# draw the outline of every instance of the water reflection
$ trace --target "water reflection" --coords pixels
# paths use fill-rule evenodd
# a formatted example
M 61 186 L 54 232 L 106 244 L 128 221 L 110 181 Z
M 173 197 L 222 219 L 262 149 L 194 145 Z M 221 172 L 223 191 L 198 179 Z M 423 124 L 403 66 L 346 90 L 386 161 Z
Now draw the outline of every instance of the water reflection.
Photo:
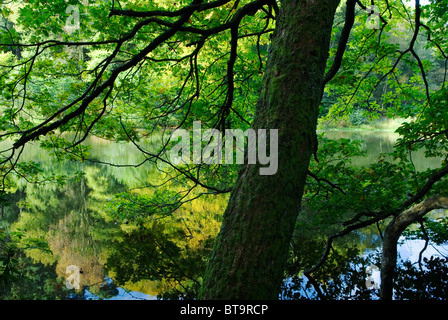
M 388 155 L 393 152 L 394 146 L 399 136 L 397 133 L 390 131 L 360 131 L 338 130 L 325 131 L 325 137 L 332 139 L 348 138 L 354 140 L 359 140 L 363 141 L 362 145 L 363 149 L 367 151 L 366 157 L 358 157 L 353 159 L 352 163 L 356 166 L 366 166 L 377 161 L 378 156 L 382 153 L 386 154 L 386 161 L 393 161 L 393 159 Z M 415 165 L 417 171 L 422 171 L 428 168 L 434 168 L 439 167 L 443 160 L 442 158 L 425 158 L 423 149 L 412 154 L 412 159 Z
M 8 227 L 15 236 L 7 245 L 15 250 L 13 266 L 19 277 L 8 276 L 0 286 L 0 298 L 5 299 L 142 299 L 192 297 L 198 286 L 198 279 L 201 275 L 214 238 L 219 230 L 221 212 L 226 202 L 225 197 L 204 197 L 185 205 L 169 217 L 144 217 L 137 222 L 118 220 L 109 212 L 111 201 L 116 194 L 132 189 L 136 194 L 151 195 L 155 188 L 144 188 L 159 182 L 162 173 L 148 163 L 142 166 L 121 168 L 88 162 L 57 162 L 36 146 L 28 145 L 23 154 L 23 160 L 39 162 L 43 171 L 71 175 L 77 172 L 84 173 L 68 180 L 65 185 L 49 184 L 44 185 L 20 183 L 9 206 L 2 206 L 1 227 Z M 117 144 L 93 138 L 88 141 L 92 146 L 92 158 L 107 162 L 122 164 L 140 164 L 142 158 L 133 145 L 124 143 Z M 68 289 L 65 282 L 71 275 L 66 272 L 68 266 L 74 266 L 80 270 L 79 279 L 80 290 Z M 28 245 L 39 242 L 39 246 Z
M 53 184 L 48 185 L 20 184 L 12 197 L 10 206 L 2 206 L 1 227 L 8 227 L 18 234 L 14 266 L 20 276 L 11 278 L 0 287 L 0 298 L 5 299 L 118 299 L 193 298 L 199 286 L 201 276 L 214 239 L 219 230 L 221 216 L 226 204 L 226 196 L 216 197 L 210 196 L 188 203 L 169 217 L 161 219 L 148 217 L 135 222 L 118 220 L 108 212 L 110 201 L 116 194 L 136 187 L 140 194 L 151 194 L 155 190 L 141 187 L 153 184 L 160 180 L 160 172 L 149 164 L 134 168 L 130 167 L 120 168 L 85 162 L 57 162 L 35 145 L 28 145 L 24 153 L 24 161 L 32 160 L 41 163 L 43 170 L 71 174 L 82 171 L 84 175 L 68 181 L 63 187 Z M 374 255 L 362 256 L 362 252 L 374 252 L 382 243 L 375 229 L 371 228 L 345 238 L 338 246 L 342 251 L 330 258 L 338 267 L 330 264 L 322 272 L 333 276 L 333 282 L 325 283 L 326 289 L 337 297 L 342 295 L 341 283 L 352 277 L 363 287 L 365 280 L 365 266 L 378 263 Z M 332 131 L 325 135 L 330 138 L 347 138 L 363 140 L 368 157 L 354 159 L 353 163 L 358 166 L 367 165 L 375 161 L 380 153 L 391 153 L 397 136 L 389 132 L 376 132 L 372 133 Z M 91 138 L 88 143 L 92 145 L 92 157 L 106 162 L 135 164 L 142 162 L 142 156 L 131 144 L 117 143 Z M 314 298 L 309 285 L 296 275 L 286 282 L 282 298 Z M 70 265 L 77 265 L 82 271 L 80 278 L 81 290 L 69 290 L 65 284 L 68 275 L 65 268 Z M 418 168 L 440 165 L 440 159 L 425 160 L 422 155 L 416 154 L 414 160 Z M 319 257 L 323 243 L 315 242 L 313 252 L 302 252 L 305 257 Z M 412 250 L 402 251 L 409 247 L 408 243 L 399 250 L 403 257 L 412 251 L 412 260 L 419 250 L 411 246 Z M 349 273 L 337 281 L 340 275 L 350 269 Z M 295 239 L 301 242 L 315 240 L 305 239 Z M 373 293 L 364 292 L 367 297 Z

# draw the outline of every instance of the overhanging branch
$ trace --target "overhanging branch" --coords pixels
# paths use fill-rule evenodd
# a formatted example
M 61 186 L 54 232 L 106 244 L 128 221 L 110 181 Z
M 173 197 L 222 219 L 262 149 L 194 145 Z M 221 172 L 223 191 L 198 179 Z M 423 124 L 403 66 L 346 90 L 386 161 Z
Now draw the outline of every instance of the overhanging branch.
M 385 231 L 384 235 L 381 264 L 381 291 L 380 295 L 383 300 L 391 300 L 393 296 L 393 282 L 397 258 L 397 246 L 398 240 L 404 230 L 410 225 L 415 222 L 418 222 L 423 216 L 432 211 L 438 209 L 448 209 L 448 198 L 441 196 L 435 196 L 426 199 L 406 210 L 392 220 L 388 225 Z
M 339 41 L 337 51 L 334 58 L 333 63 L 330 69 L 325 76 L 323 81 L 323 85 L 327 84 L 336 74 L 339 69 L 341 65 L 343 56 L 346 48 L 350 33 L 354 23 L 355 15 L 355 6 L 357 2 L 356 0 L 348 0 L 346 4 L 346 9 L 345 22 Z
M 374 214 L 374 217 L 364 221 L 349 221 L 352 223 L 337 233 L 328 237 L 324 251 L 320 259 L 314 266 L 309 269 L 304 271 L 304 274 L 308 277 L 310 277 L 312 273 L 319 269 L 325 262 L 330 252 L 334 240 L 344 236 L 354 231 L 374 224 L 389 217 L 394 217 L 405 212 L 408 208 L 422 199 L 431 189 L 435 183 L 439 181 L 448 174 L 448 165 L 435 172 L 429 177 L 424 185 L 420 188 L 416 194 L 405 201 L 398 207 L 394 210 L 386 212 L 378 212 Z M 433 200 L 429 200 L 425 203 L 438 203 L 436 202 L 430 202 Z M 316 290 L 320 291 L 317 287 Z

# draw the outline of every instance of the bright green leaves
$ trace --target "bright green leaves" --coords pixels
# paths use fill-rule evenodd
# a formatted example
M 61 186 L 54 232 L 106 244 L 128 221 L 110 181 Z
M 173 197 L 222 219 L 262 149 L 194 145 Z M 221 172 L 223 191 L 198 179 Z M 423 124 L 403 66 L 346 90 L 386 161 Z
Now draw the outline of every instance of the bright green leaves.
M 360 217 L 391 212 L 397 209 L 418 191 L 438 169 L 421 163 L 424 168 L 418 171 L 412 157 L 417 152 L 422 152 L 426 158 L 442 159 L 441 165 L 446 167 L 448 150 L 447 95 L 447 91 L 444 87 L 445 78 L 442 74 L 446 73 L 442 43 L 447 43 L 440 31 L 444 28 L 438 22 L 446 14 L 439 9 L 447 5 L 442 3 L 424 8 L 421 23 L 431 24 L 431 30 L 424 25 L 420 26 L 420 34 L 411 42 L 415 32 L 414 9 L 399 2 L 396 7 L 389 1 L 389 12 L 381 11 L 389 24 L 381 32 L 367 29 L 362 24 L 362 15 L 358 15 L 345 52 L 340 70 L 325 88 L 321 109 L 321 123 L 327 127 L 334 123 L 340 126 L 360 126 L 380 117 L 408 119 L 397 130 L 399 137 L 394 152 L 388 155 L 380 154 L 376 162 L 366 167 L 356 168 L 352 167 L 349 160 L 355 153 L 342 162 L 323 156 L 322 161 L 309 168 L 319 179 L 309 178 L 306 200 L 311 210 L 317 212 L 322 222 L 337 221 L 351 210 Z M 333 142 L 340 147 L 326 143 L 324 139 L 319 147 L 319 152 L 338 155 L 346 141 Z M 430 194 L 446 194 L 447 182 L 443 179 L 433 185 Z M 338 34 L 341 26 L 335 19 L 334 34 Z M 428 31 L 433 36 L 432 40 L 427 38 Z M 332 58 L 336 51 L 332 49 L 330 53 Z M 380 8 L 384 8 L 382 3 L 376 3 Z
M 446 22 L 448 19 L 448 5 L 446 1 L 431 1 L 431 5 L 427 5 L 422 8 L 422 17 L 424 17 L 426 21 L 425 21 L 430 30 L 425 30 L 430 33 L 431 40 L 427 45 L 433 48 L 435 53 L 439 58 L 443 58 L 443 51 L 446 59 L 446 53 L 448 50 L 447 31 L 447 27 Z
M 18 8 L 19 14 L 17 21 L 23 31 L 30 30 L 34 31 L 32 35 L 29 35 L 32 42 L 40 41 L 46 37 L 56 34 L 61 33 L 63 27 L 65 23 L 65 10 L 68 5 L 65 1 L 48 1 L 44 2 L 38 1 L 27 1 L 27 3 L 22 3 L 16 7 Z
M 425 226 L 424 231 L 420 228 L 413 230 L 406 230 L 404 233 L 408 239 L 426 239 L 427 236 L 431 242 L 437 245 L 447 244 L 448 240 L 448 218 L 444 217 L 437 217 L 436 213 L 435 216 L 425 218 L 423 222 Z
M 385 3 L 376 3 L 388 24 L 381 30 L 367 29 L 364 24 L 366 16 L 361 9 L 357 14 L 354 26 L 350 34 L 349 42 L 344 54 L 341 68 L 331 82 L 326 86 L 321 115 L 326 124 L 345 121 L 352 124 L 348 115 L 355 113 L 360 113 L 369 120 L 374 120 L 380 117 L 397 118 L 415 117 L 427 100 L 425 79 L 427 81 L 429 91 L 437 90 L 441 83 L 441 67 L 440 54 L 436 54 L 437 47 L 434 42 L 428 41 L 424 35 L 427 30 L 422 27 L 413 47 L 421 62 L 421 65 L 409 49 L 414 32 L 413 8 L 400 3 L 395 5 L 391 2 Z M 337 18 L 334 28 L 336 36 L 342 26 Z M 336 51 L 334 47 L 330 52 L 330 63 Z M 402 19 L 405 13 L 409 19 Z
M 146 194 L 132 193 L 128 193 L 128 192 L 115 195 L 110 201 L 108 209 L 112 218 L 117 221 L 125 222 L 128 221 L 137 221 L 149 216 L 156 215 L 159 217 L 167 216 L 174 212 L 179 206 L 183 197 L 181 193 L 176 192 L 172 190 L 167 190 L 163 188 L 153 188 L 150 193 Z
M 42 167 L 41 163 L 32 160 L 26 161 L 18 162 L 10 172 L 14 177 L 10 179 L 10 183 L 14 184 L 21 185 L 23 181 L 33 184 L 38 184 L 53 183 L 58 186 L 62 186 L 66 183 L 69 178 L 70 174 L 62 173 L 57 173 L 50 169 Z M 72 177 L 77 178 L 81 173 L 77 172 Z M 5 166 L 4 170 L 10 169 L 10 166 Z
M 47 139 L 41 141 L 40 146 L 43 148 L 48 150 L 53 156 L 60 161 L 64 160 L 83 161 L 88 157 L 91 146 L 81 144 L 75 145 L 71 142 L 63 138 L 54 136 L 51 136 Z
M 52 1 L 27 1 L 26 3 L 14 4 L 14 10 L 18 10 L 18 15 L 15 22 L 20 25 L 20 29 L 31 42 L 40 42 L 49 37 L 62 37 L 66 39 L 74 38 L 79 40 L 91 37 L 99 30 L 116 35 L 116 28 L 120 26 L 107 18 L 111 3 L 108 1 L 96 1 L 94 4 L 87 1 L 69 0 L 71 1 L 54 0 Z M 123 20 L 120 25 L 124 26 Z
M 316 223 L 325 226 L 342 223 L 349 220 L 355 216 L 360 217 L 374 217 L 378 215 L 390 214 L 401 207 L 403 203 L 416 193 L 438 169 L 437 167 L 418 170 L 414 164 L 412 154 L 417 151 L 399 147 L 390 154 L 381 153 L 371 164 L 354 166 L 351 160 L 366 155 L 362 150 L 361 141 L 347 139 L 331 140 L 321 136 L 319 140 L 319 150 L 317 155 L 319 162 L 312 161 L 310 168 L 311 173 L 308 178 L 304 196 L 304 210 L 312 212 L 307 223 Z M 430 194 L 446 194 L 447 182 L 443 179 L 434 184 Z
M 5 63 L 5 71 L 0 77 L 3 92 L 1 129 L 10 131 L 8 138 L 18 138 L 13 132 L 31 130 L 46 120 L 48 124 L 63 120 L 78 108 L 89 95 L 112 76 L 116 77 L 109 95 L 104 92 L 90 102 L 88 107 L 80 113 L 76 119 L 66 121 L 44 139 L 41 146 L 59 159 L 79 160 L 84 161 L 88 155 L 88 147 L 77 143 L 82 141 L 88 133 L 111 140 L 139 142 L 160 129 L 181 125 L 187 126 L 194 120 L 200 120 L 208 127 L 214 126 L 220 118 L 226 118 L 226 126 L 246 129 L 252 120 L 264 63 L 267 52 L 268 35 L 273 26 L 272 8 L 251 13 L 240 21 L 237 52 L 232 70 L 227 70 L 231 48 L 229 28 L 213 34 L 179 31 L 166 41 L 156 47 L 137 64 L 116 76 L 115 70 L 128 63 L 155 39 L 169 29 L 168 24 L 177 20 L 178 16 L 163 16 L 146 23 L 134 36 L 120 42 L 139 23 L 145 19 L 109 14 L 113 4 L 119 9 L 140 11 L 174 9 L 191 4 L 187 1 L 171 3 L 123 1 L 119 4 L 108 1 L 87 2 L 54 0 L 43 3 L 33 0 L 4 10 L 4 18 L 10 19 L 9 38 L 16 30 L 21 38 L 13 41 L 30 45 L 18 48 Z M 251 1 L 232 1 L 222 6 L 194 13 L 184 26 L 201 30 L 210 30 L 233 19 L 237 10 Z M 55 135 L 74 131 L 75 139 L 69 142 Z M 79 20 L 79 28 L 71 31 L 66 28 L 75 18 Z M 108 43 L 93 43 L 83 46 L 71 45 L 80 42 L 111 41 Z M 212 181 L 218 175 L 207 172 L 206 179 Z M 235 171 L 222 169 L 226 178 Z M 233 89 L 228 88 L 232 77 Z M 226 103 L 228 111 L 221 112 Z
M 402 137 L 399 139 L 398 144 L 399 148 L 416 151 L 415 150 L 424 148 L 426 157 L 446 157 L 448 150 L 448 103 L 447 98 L 448 90 L 445 88 L 434 94 L 429 105 L 425 107 L 420 115 L 413 121 L 404 123 L 397 131 Z
M 50 248 L 48 247 L 48 243 L 41 239 L 31 237 L 27 234 L 26 230 L 23 230 L 19 228 L 17 228 L 13 230 L 15 231 L 11 231 L 10 234 L 11 241 L 14 242 L 19 243 L 21 247 L 21 249 L 25 250 L 28 249 L 37 249 L 41 250 L 45 252 L 51 252 Z

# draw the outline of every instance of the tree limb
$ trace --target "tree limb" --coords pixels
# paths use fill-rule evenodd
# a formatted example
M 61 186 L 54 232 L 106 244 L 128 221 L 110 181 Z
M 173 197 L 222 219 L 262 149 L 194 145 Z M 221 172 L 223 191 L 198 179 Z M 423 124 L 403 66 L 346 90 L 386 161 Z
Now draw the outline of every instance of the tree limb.
M 337 51 L 334 58 L 333 63 L 330 69 L 324 77 L 323 85 L 327 84 L 336 74 L 340 67 L 342 62 L 343 54 L 344 54 L 351 30 L 353 26 L 355 17 L 355 6 L 357 2 L 356 0 L 348 0 L 346 5 L 346 9 L 345 22 L 339 41 Z
M 428 178 L 426 182 L 419 190 L 416 194 L 405 201 L 398 207 L 394 210 L 386 212 L 378 212 L 371 218 L 367 220 L 358 222 L 350 225 L 338 232 L 328 237 L 324 251 L 320 259 L 314 266 L 303 272 L 307 276 L 319 269 L 325 262 L 330 252 L 334 240 L 344 236 L 355 230 L 357 230 L 371 225 L 392 216 L 396 216 L 418 201 L 420 201 L 431 189 L 433 185 L 448 174 L 448 166 L 447 166 L 435 172 Z
M 439 196 L 435 196 L 426 199 L 406 210 L 392 220 L 388 225 L 384 233 L 384 236 L 381 265 L 381 291 L 380 295 L 383 300 L 391 300 L 393 296 L 393 282 L 396 265 L 397 255 L 397 243 L 400 236 L 405 229 L 411 224 L 420 220 L 426 214 L 436 209 L 448 209 L 448 197 Z
M 53 130 L 54 130 L 67 123 L 71 120 L 81 115 L 86 110 L 90 103 L 100 95 L 107 88 L 111 88 L 120 73 L 136 65 L 145 58 L 147 54 L 151 52 L 161 44 L 173 36 L 178 30 L 190 17 L 194 13 L 194 9 L 191 9 L 174 23 L 172 28 L 164 32 L 158 36 L 146 47 L 127 62 L 113 70 L 109 78 L 103 84 L 98 87 L 89 95 L 85 97 L 79 107 L 65 116 L 61 119 L 45 126 L 40 125 L 27 131 L 19 140 L 14 143 L 14 148 L 18 148 L 30 141 Z M 118 50 L 125 41 L 133 37 L 139 29 L 148 23 L 153 20 L 145 20 L 134 27 L 132 32 L 125 37 L 121 39 L 114 52 L 118 52 Z M 201 0 L 195 0 L 194 3 L 196 3 Z M 109 60 L 110 62 L 113 56 L 113 54 Z

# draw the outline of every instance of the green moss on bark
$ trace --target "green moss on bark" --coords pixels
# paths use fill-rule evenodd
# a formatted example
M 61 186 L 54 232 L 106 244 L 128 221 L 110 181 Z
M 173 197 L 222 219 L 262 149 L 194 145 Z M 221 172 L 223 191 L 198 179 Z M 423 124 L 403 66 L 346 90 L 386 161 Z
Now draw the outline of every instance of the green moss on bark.
M 312 0 L 308 1 L 282 1 L 276 29 L 272 39 L 271 50 L 265 72 L 264 85 L 257 106 L 253 128 L 279 129 L 278 164 L 277 174 L 270 176 L 260 176 L 257 165 L 245 165 L 241 171 L 224 215 L 223 224 L 205 274 L 200 299 L 276 299 L 283 277 L 284 267 L 293 230 L 300 208 L 300 203 L 310 159 L 315 149 L 317 117 L 322 90 L 322 83 L 327 57 L 334 13 L 339 2 L 326 0 Z

